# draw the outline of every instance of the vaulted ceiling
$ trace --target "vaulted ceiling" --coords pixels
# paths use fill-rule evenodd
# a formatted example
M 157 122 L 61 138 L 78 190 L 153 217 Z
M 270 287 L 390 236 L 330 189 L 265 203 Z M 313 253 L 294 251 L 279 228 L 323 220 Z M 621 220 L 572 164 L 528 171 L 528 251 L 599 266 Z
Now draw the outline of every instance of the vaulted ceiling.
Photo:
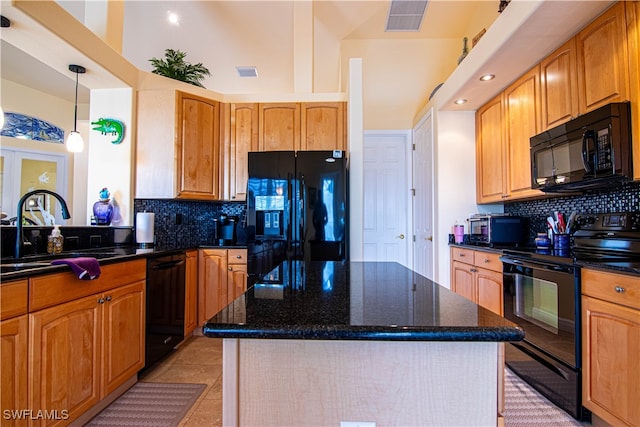
M 498 0 L 453 1 L 433 0 L 428 2 L 419 32 L 384 32 L 390 0 L 314 0 L 311 8 L 301 9 L 298 0 L 233 0 L 183 1 L 125 1 L 121 54 L 139 69 L 151 71 L 150 57 L 162 57 L 166 48 L 180 49 L 188 53 L 186 60 L 192 63 L 202 62 L 213 74 L 202 82 L 207 89 L 227 94 L 255 94 L 266 98 L 284 93 L 337 93 L 346 91 L 349 57 L 363 58 L 364 95 L 366 104 L 391 111 L 391 115 L 403 116 L 403 125 L 386 124 L 383 128 L 406 127 L 417 110 L 426 102 L 431 91 L 455 69 L 461 51 L 463 37 L 471 38 L 490 25 L 498 15 Z M 51 81 L 37 64 L 21 65 L 29 59 L 15 49 L 7 48 L 2 51 L 2 73 L 4 78 L 33 86 Z M 89 24 L 91 9 L 80 1 L 58 1 L 60 5 L 79 20 Z M 73 79 L 62 70 L 56 77 L 67 77 L 67 84 L 58 81 L 54 90 L 62 94 L 72 94 Z M 235 66 L 257 66 L 258 78 L 242 78 L 238 76 Z M 169 11 L 178 15 L 178 26 L 168 22 Z

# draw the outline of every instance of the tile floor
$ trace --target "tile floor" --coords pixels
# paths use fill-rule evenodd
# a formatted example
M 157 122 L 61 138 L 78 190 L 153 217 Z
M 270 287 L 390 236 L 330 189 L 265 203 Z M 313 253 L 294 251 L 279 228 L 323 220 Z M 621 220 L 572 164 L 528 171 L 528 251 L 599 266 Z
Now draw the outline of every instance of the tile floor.
M 215 427 L 222 426 L 222 340 L 198 336 L 194 336 L 183 344 L 171 355 L 154 367 L 139 380 L 143 382 L 188 383 L 198 383 L 207 384 L 207 387 L 183 419 L 180 425 L 182 427 Z

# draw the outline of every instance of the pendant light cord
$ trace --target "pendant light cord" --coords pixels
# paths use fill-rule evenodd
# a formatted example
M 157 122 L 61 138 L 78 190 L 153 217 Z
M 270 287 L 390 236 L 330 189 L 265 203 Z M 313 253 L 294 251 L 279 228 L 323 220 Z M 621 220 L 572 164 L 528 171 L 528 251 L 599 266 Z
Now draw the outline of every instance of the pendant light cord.
M 75 95 L 74 114 L 74 132 L 77 132 L 77 120 L 78 100 L 78 71 L 76 71 L 76 78 Z

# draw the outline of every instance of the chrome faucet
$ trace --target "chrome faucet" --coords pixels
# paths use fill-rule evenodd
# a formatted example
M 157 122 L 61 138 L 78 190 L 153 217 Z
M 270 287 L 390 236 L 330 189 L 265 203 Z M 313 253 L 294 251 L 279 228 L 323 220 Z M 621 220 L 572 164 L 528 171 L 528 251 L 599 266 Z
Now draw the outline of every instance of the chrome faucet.
M 15 251 L 14 255 L 16 259 L 22 258 L 23 246 L 22 224 L 23 220 L 23 205 L 28 198 L 36 194 L 46 193 L 56 198 L 60 202 L 61 208 L 61 212 L 63 219 L 67 219 L 71 218 L 66 202 L 62 196 L 52 191 L 43 189 L 38 189 L 27 193 L 22 196 L 17 205 L 16 228 L 16 234 Z

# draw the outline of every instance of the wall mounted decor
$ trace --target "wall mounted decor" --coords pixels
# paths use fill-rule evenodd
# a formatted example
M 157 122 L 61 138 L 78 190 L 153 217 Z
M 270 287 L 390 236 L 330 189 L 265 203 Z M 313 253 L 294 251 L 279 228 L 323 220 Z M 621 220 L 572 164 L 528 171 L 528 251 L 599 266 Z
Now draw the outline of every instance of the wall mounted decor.
M 115 140 L 111 141 L 114 144 L 120 144 L 124 137 L 124 126 L 123 122 L 115 119 L 107 118 L 99 118 L 98 121 L 92 122 L 90 123 L 97 126 L 91 129 L 102 132 L 100 134 L 106 135 L 110 134 L 117 137 Z
M 23 114 L 12 112 L 4 112 L 5 121 L 4 125 L 0 131 L 0 135 L 10 137 L 49 142 L 54 143 L 64 143 L 64 130 L 58 127 L 53 124 L 35 117 Z

